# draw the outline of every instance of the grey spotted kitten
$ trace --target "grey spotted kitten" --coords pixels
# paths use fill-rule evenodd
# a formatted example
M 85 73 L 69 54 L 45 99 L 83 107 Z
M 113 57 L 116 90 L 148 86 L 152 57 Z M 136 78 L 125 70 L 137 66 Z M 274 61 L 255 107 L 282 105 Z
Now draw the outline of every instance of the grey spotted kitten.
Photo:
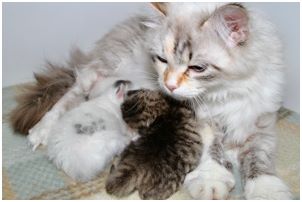
M 122 114 L 123 118 L 130 128 L 138 132 L 139 138 L 131 142 L 122 153 L 118 163 L 112 166 L 109 176 L 106 183 L 106 191 L 111 194 L 121 197 L 127 195 L 138 189 L 139 194 L 142 199 L 165 199 L 169 197 L 179 189 L 183 182 L 187 173 L 193 170 L 198 164 L 201 155 L 202 147 L 201 137 L 197 131 L 197 123 L 194 112 L 185 102 L 176 101 L 169 97 L 158 91 L 144 90 L 129 91 L 128 96 L 122 105 Z
M 107 79 L 96 85 L 96 89 L 91 92 L 87 101 L 82 103 L 64 114 L 54 126 L 51 131 L 48 142 L 48 156 L 58 168 L 63 170 L 69 176 L 75 180 L 80 181 L 87 181 L 93 179 L 101 173 L 116 155 L 122 152 L 132 138 L 128 135 L 126 126 L 122 120 L 120 106 L 123 100 L 129 84 L 129 82 L 112 77 Z

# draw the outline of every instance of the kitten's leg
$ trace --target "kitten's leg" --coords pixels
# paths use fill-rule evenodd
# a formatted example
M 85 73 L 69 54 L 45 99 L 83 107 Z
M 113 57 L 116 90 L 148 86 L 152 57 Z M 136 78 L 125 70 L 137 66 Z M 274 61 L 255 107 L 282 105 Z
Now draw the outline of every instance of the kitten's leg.
M 128 195 L 134 191 L 135 191 L 137 183 L 138 177 L 136 170 L 136 168 L 130 163 L 124 163 L 123 161 L 113 164 L 110 170 L 110 172 L 107 178 L 105 188 L 107 193 L 113 195 L 120 197 L 123 197 Z M 126 158 L 125 162 L 127 162 Z
M 230 191 L 234 188 L 235 182 L 234 176 L 231 171 L 232 165 L 225 159 L 224 152 L 219 138 L 222 136 L 215 134 L 208 126 L 199 133 L 201 133 L 204 146 L 202 157 L 198 167 L 187 175 L 185 179 L 184 186 L 185 188 L 194 199 L 228 199 Z
M 245 188 L 244 192 L 246 199 L 291 199 L 292 195 L 288 187 L 284 183 L 281 179 L 276 176 L 273 162 L 274 156 L 275 138 L 274 134 L 266 133 L 257 133 L 249 138 L 245 145 L 241 150 L 239 157 L 240 162 L 241 166 L 241 170 L 242 178 L 245 183 Z
M 47 145 L 47 141 L 49 133 L 52 127 L 53 127 L 63 113 L 64 114 L 68 109 L 68 108 L 76 102 L 83 100 L 83 96 L 89 92 L 93 85 L 99 77 L 99 73 L 93 69 L 90 70 L 86 70 L 81 73 L 80 74 L 75 83 L 67 93 L 53 106 L 51 110 L 47 112 L 44 116 L 34 127 L 29 130 L 28 140 L 34 151 L 40 144 Z

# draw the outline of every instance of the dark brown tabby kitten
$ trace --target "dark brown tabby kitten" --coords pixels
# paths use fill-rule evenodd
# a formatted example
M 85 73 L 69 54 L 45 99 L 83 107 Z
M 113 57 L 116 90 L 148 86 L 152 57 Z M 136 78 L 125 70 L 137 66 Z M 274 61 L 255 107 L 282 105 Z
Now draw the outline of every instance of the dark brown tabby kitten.
M 142 199 L 165 199 L 169 197 L 179 189 L 183 182 L 187 173 L 193 170 L 198 164 L 201 155 L 202 147 L 201 137 L 197 131 L 198 127 L 194 112 L 185 102 L 176 101 L 169 97 L 158 91 L 145 90 L 129 91 L 128 96 L 122 106 L 122 112 L 123 118 L 130 128 L 139 132 L 139 138 L 131 142 L 121 155 L 118 164 L 112 167 L 106 183 L 106 189 L 108 193 L 121 197 L 129 194 L 137 189 Z

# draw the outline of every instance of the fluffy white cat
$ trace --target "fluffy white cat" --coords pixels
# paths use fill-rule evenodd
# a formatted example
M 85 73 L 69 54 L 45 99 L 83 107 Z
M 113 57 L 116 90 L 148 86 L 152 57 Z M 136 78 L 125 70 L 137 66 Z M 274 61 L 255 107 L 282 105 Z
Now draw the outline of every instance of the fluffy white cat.
M 114 156 L 119 154 L 129 142 L 131 138 L 121 117 L 120 106 L 122 102 L 129 83 L 114 77 L 111 77 L 102 81 L 101 85 L 96 84 L 90 93 L 88 101 L 82 103 L 64 114 L 52 128 L 48 141 L 48 153 L 49 157 L 55 164 L 58 168 L 63 170 L 71 177 L 76 180 L 82 181 L 86 181 L 95 177 L 107 166 Z

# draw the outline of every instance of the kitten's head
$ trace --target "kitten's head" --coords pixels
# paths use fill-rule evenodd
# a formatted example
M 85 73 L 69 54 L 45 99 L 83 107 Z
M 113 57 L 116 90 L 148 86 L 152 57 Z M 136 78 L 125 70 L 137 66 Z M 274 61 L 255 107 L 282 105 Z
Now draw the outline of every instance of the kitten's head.
M 213 3 L 184 4 L 162 3 L 153 3 L 153 5 L 159 12 L 161 16 L 156 22 L 145 24 L 151 28 L 149 34 L 149 48 L 153 58 L 154 66 L 159 75 L 159 83 L 164 92 L 178 99 L 185 99 L 195 97 L 207 91 L 211 91 L 227 84 L 228 81 L 241 78 L 249 74 L 249 70 L 242 68 L 238 69 L 238 58 L 234 59 L 245 47 L 249 37 L 249 30 L 248 23 L 249 19 L 247 11 L 244 7 L 239 4 Z

